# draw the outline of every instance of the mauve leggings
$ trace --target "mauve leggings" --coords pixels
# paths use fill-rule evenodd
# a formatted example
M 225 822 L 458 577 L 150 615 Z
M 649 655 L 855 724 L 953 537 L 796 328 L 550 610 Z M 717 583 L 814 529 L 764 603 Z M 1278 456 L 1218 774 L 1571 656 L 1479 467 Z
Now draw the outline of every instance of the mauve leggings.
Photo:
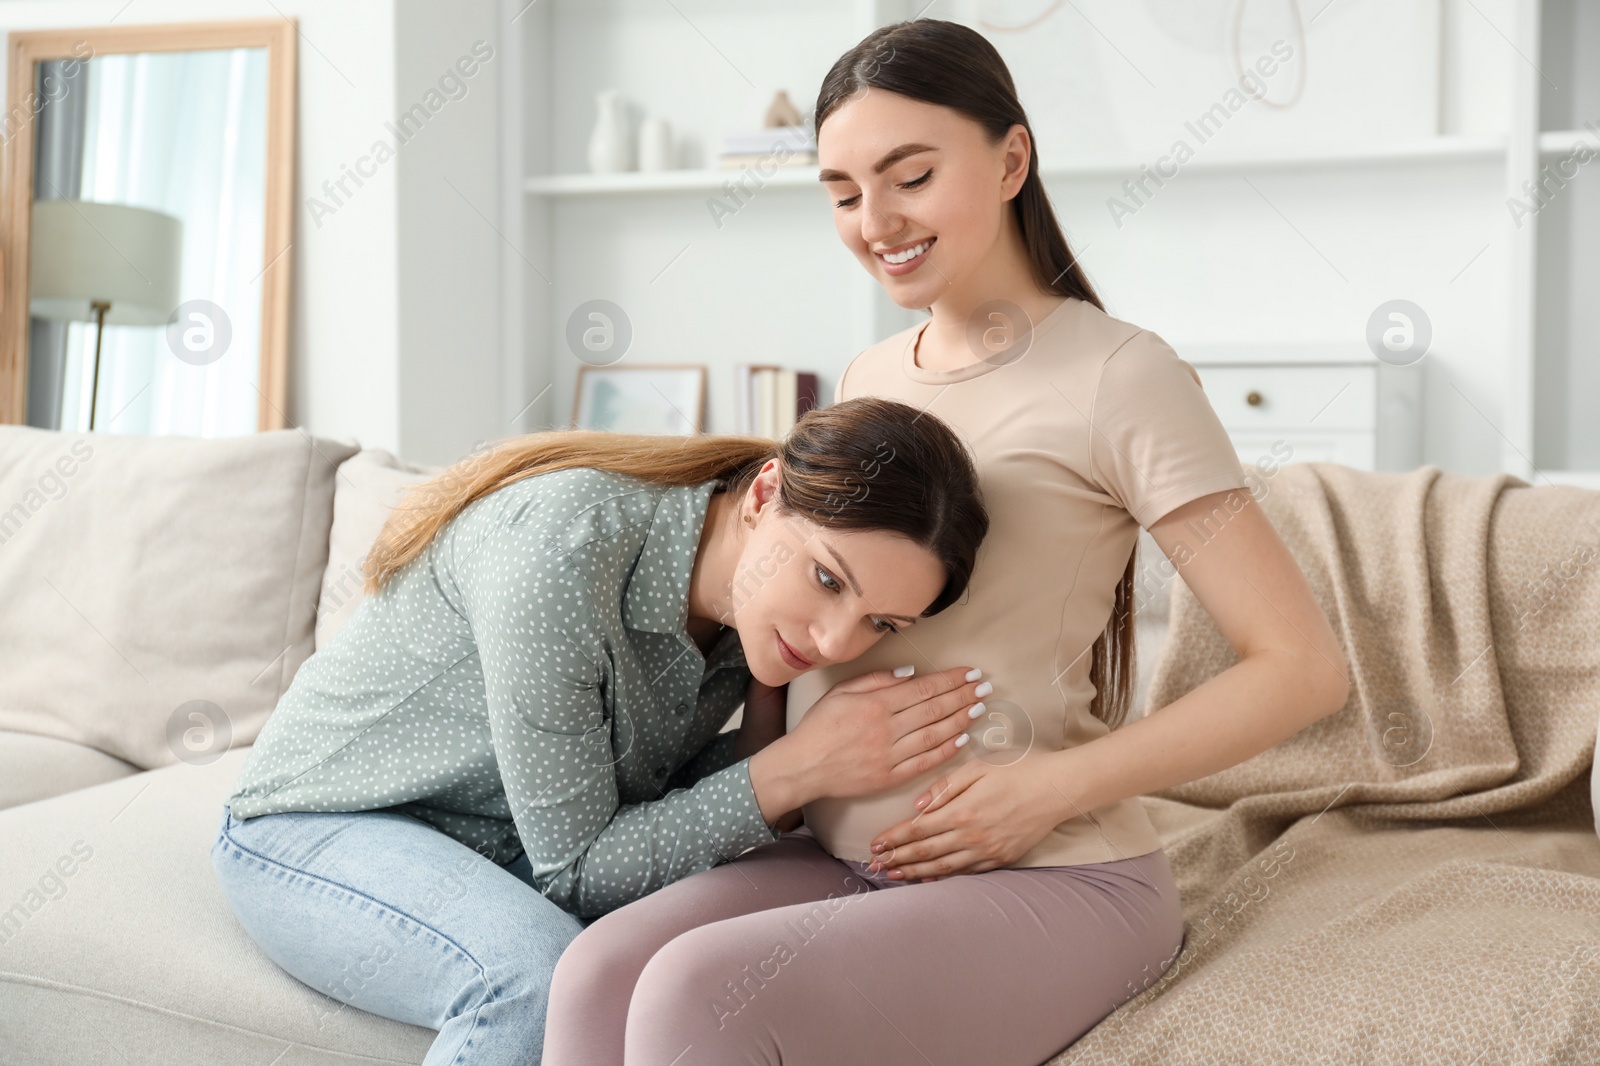
M 832 858 L 804 828 L 705 872 L 684 879 L 594 921 L 566 948 L 553 973 L 542 1066 L 708 1066 L 712 1064 L 1039 1066 L 1160 976 L 1182 948 L 1183 922 L 1175 883 L 1164 851 L 1100 864 L 999 870 L 915 884 L 863 877 L 860 866 Z

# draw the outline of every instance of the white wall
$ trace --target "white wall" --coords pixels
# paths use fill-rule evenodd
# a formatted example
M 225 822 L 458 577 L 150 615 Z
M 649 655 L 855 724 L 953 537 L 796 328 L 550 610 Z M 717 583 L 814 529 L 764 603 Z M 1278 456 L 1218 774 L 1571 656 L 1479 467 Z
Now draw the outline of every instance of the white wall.
M 500 232 L 500 87 L 504 65 L 514 61 L 501 34 L 494 0 L 396 0 L 397 114 L 414 113 L 420 124 L 391 162 L 398 168 L 398 325 L 400 454 L 416 462 L 447 463 L 469 452 L 476 441 L 509 436 L 516 430 L 501 416 Z M 417 106 L 437 108 L 423 122 Z
M 498 58 L 464 79 L 465 95 L 444 101 L 413 138 L 401 144 L 386 125 L 419 101 L 479 38 L 500 54 L 493 0 L 454 0 L 448 5 L 417 0 L 109 0 L 11 0 L 0 3 L 0 29 L 8 31 L 57 27 L 295 17 L 299 23 L 297 144 L 288 419 L 312 432 L 386 448 L 415 461 L 443 463 L 459 457 L 477 440 L 507 435 L 501 410 L 499 219 L 501 212 Z M 381 140 L 397 151 L 384 163 L 375 162 L 374 145 Z
M 293 353 L 290 364 L 291 420 L 318 435 L 356 438 L 364 445 L 399 450 L 401 442 L 398 348 L 398 172 L 385 167 L 337 205 L 335 213 L 312 218 L 311 196 L 329 203 L 324 183 L 337 181 L 382 132 L 394 109 L 396 70 L 395 33 L 390 0 L 343 0 L 339 4 L 301 0 L 281 9 L 300 23 L 295 266 Z M 213 0 L 195 6 L 190 18 L 273 17 L 272 6 L 241 0 Z M 127 12 L 163 22 L 139 0 Z
M 634 313 L 640 362 L 703 361 L 711 367 L 709 430 L 732 429 L 732 363 L 766 358 L 819 371 L 826 396 L 873 316 L 878 291 L 834 237 L 824 199 L 813 190 L 771 190 L 719 229 L 707 218 L 704 195 L 524 200 L 521 174 L 579 169 L 596 87 L 614 83 L 691 135 L 681 163 L 702 162 L 715 148 L 715 131 L 753 121 L 771 87 L 782 84 L 805 110 L 829 61 L 866 31 L 855 0 L 835 0 L 820 10 L 789 0 L 756 9 L 726 0 L 698 0 L 686 16 L 636 0 L 452 0 L 134 0 L 0 0 L 0 28 L 294 16 L 301 21 L 290 420 L 315 432 L 391 449 L 416 462 L 450 462 L 479 441 L 567 421 L 577 364 L 562 339 L 567 312 L 585 300 L 605 296 Z M 1188 174 L 1119 231 L 1107 225 L 1104 201 L 1121 179 L 1052 181 L 1057 210 L 1112 312 L 1160 332 L 1177 345 L 1218 340 L 1313 341 L 1352 334 L 1377 301 L 1402 295 L 1429 309 L 1437 334 L 1425 371 L 1424 461 L 1469 474 L 1497 470 L 1507 331 L 1509 241 L 1500 164 L 1463 161 L 1350 171 L 1273 172 L 1256 185 L 1322 252 L 1313 251 L 1238 175 Z M 1511 0 L 1443 0 L 1441 133 L 1503 134 L 1508 121 Z M 367 154 L 399 112 L 412 106 L 481 38 L 495 51 L 454 99 L 328 215 L 307 203 Z M 543 43 L 554 27 L 585 47 L 544 59 Z
M 1051 179 L 1048 186 L 1059 217 L 1111 313 L 1163 334 L 1181 353 L 1188 344 L 1363 342 L 1364 326 L 1374 307 L 1393 298 L 1411 299 L 1430 313 L 1435 338 L 1424 365 L 1423 461 L 1469 475 L 1499 470 L 1509 322 L 1512 227 L 1505 206 L 1505 160 L 1492 158 L 1276 168 L 1262 173 L 1188 171 L 1120 229 L 1109 220 L 1105 204 L 1129 174 Z M 709 431 L 732 431 L 732 364 L 750 358 L 819 371 L 825 395 L 860 344 L 862 314 L 876 288 L 838 242 L 826 203 L 814 190 L 772 188 L 720 228 L 708 221 L 704 193 L 529 199 L 528 234 L 555 259 L 550 283 L 530 273 L 524 293 L 537 312 L 530 322 L 530 349 L 553 386 L 538 414 L 543 425 L 568 419 L 578 364 L 562 340 L 566 315 L 586 298 L 605 297 L 623 306 L 633 320 L 635 343 L 629 362 L 705 362 L 710 373 Z M 832 59 L 863 35 L 858 3 L 750 5 L 704 0 L 680 14 L 637 0 L 571 0 L 535 6 L 523 20 L 529 56 L 549 54 L 554 86 L 527 95 L 532 172 L 581 170 L 596 89 L 612 84 L 686 133 L 683 165 L 706 162 L 719 131 L 759 121 L 758 101 L 781 85 L 804 111 Z M 1512 66 L 1523 62 L 1510 47 L 1512 0 L 1441 0 L 1439 134 L 1504 136 L 1509 126 Z M 1082 148 L 1059 140 L 1041 145 L 1042 159 L 1062 161 Z M 893 316 L 876 314 L 876 337 L 892 332 Z
M 299 101 L 291 317 L 289 421 L 319 434 L 356 438 L 364 443 L 394 449 L 400 441 L 397 347 L 398 303 L 396 256 L 397 181 L 393 167 L 379 173 L 318 224 L 309 217 L 305 197 L 339 174 L 392 115 L 396 87 L 394 29 L 391 0 L 343 0 L 336 4 L 306 0 L 275 0 L 275 5 L 244 0 L 14 0 L 0 4 L 0 28 L 9 31 L 83 25 L 94 26 L 280 17 L 278 11 L 299 19 Z

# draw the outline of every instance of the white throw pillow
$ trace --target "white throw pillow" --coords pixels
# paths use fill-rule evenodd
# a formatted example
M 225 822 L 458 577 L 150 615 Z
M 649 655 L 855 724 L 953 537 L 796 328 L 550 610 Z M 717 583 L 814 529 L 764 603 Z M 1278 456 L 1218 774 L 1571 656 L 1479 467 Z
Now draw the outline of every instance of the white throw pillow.
M 340 466 L 335 488 L 327 570 L 323 578 L 315 632 L 315 646 L 322 649 L 347 622 L 363 599 L 362 563 L 391 511 L 409 488 L 428 479 L 444 467 L 408 464 L 383 449 L 367 448 L 348 459 Z
M 69 433 L 0 425 L 0 729 L 78 742 L 147 770 L 181 760 L 201 764 L 251 742 L 313 647 L 316 604 L 327 557 L 335 471 L 359 446 L 286 429 L 228 438 Z

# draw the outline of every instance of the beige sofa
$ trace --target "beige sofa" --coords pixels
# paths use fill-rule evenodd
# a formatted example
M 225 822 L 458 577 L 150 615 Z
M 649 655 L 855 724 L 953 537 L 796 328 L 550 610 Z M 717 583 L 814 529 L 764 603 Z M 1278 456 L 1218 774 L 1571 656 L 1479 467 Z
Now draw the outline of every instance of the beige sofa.
M 434 1033 L 353 1010 L 297 982 L 264 957 L 239 927 L 213 878 L 208 848 L 249 746 L 302 662 L 340 627 L 360 601 L 359 562 L 401 490 L 431 473 L 376 450 L 287 430 L 220 440 L 72 434 L 5 425 L 0 428 L 0 943 L 0 1064 L 171 1064 L 420 1063 Z
M 275 1064 L 421 1062 L 434 1033 L 353 1010 L 291 978 L 260 953 L 239 927 L 213 878 L 208 849 L 248 749 L 300 664 L 338 629 L 360 603 L 360 561 L 403 489 L 438 469 L 404 464 L 389 453 L 289 430 L 225 440 L 67 434 L 4 425 L 0 430 L 0 1019 L 0 1065 Z M 1166 603 L 1158 588 L 1144 617 L 1158 624 Z
M 1600 571 L 1585 552 L 1600 533 L 1600 494 L 1509 486 L 1501 480 L 1365 474 L 1327 463 L 1284 467 L 1263 502 L 1333 618 L 1362 683 L 1347 710 L 1250 763 L 1145 801 L 1178 871 L 1190 933 L 1176 963 L 1051 1064 L 1477 1061 L 1600 1062 L 1600 856 L 1589 789 L 1600 679 Z M 434 1033 L 346 1008 L 279 971 L 242 932 L 213 878 L 208 849 L 248 748 L 300 665 L 359 605 L 359 561 L 403 489 L 430 474 L 384 452 L 288 430 L 229 440 L 76 435 L 0 426 L 0 1066 L 421 1063 Z M 1182 584 L 1156 578 L 1141 589 L 1140 688 L 1160 708 L 1228 666 L 1232 653 Z M 1426 644 L 1453 701 L 1436 707 L 1428 754 L 1391 751 L 1395 709 L 1382 700 L 1418 686 L 1411 647 Z M 1495 673 L 1471 673 L 1489 643 L 1498 651 Z

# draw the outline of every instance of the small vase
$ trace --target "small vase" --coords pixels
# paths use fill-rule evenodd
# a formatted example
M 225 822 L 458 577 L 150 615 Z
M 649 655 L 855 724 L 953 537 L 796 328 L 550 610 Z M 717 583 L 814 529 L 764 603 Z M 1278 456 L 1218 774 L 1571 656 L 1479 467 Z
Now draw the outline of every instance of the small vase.
M 650 116 L 641 123 L 639 135 L 639 170 L 644 171 L 662 171 L 672 169 L 672 138 L 670 125 L 666 119 Z
M 590 169 L 595 173 L 613 173 L 632 169 L 632 140 L 629 134 L 626 111 L 619 90 L 607 89 L 597 93 L 597 118 L 589 139 L 587 152 Z

